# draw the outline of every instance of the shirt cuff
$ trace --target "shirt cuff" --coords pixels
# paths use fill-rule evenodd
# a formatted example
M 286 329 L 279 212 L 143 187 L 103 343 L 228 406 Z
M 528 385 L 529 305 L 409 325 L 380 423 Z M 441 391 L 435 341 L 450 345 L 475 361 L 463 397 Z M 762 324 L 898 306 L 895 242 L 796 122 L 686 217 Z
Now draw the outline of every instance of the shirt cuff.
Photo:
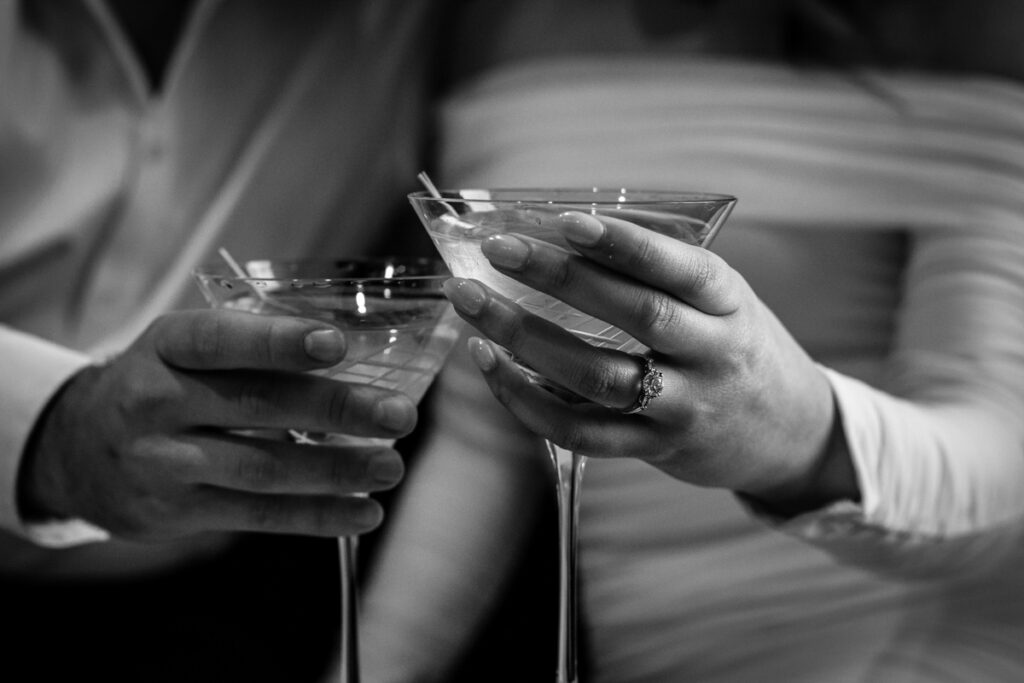
M 892 541 L 905 538 L 905 534 L 901 534 L 885 528 L 868 520 L 861 505 L 849 500 L 838 501 L 816 510 L 790 517 L 777 515 L 757 501 L 742 494 L 736 494 L 737 498 L 749 514 L 775 529 L 810 542 L 826 542 L 841 539 L 854 539 L 882 541 L 887 537 Z
M 824 368 L 834 392 L 860 492 L 860 502 L 841 500 L 792 517 L 781 516 L 746 496 L 736 494 L 745 511 L 775 530 L 825 551 L 842 563 L 901 579 L 948 579 L 981 576 L 1015 556 L 1024 525 L 1020 518 L 1008 515 L 983 521 L 958 518 L 951 510 L 959 509 L 947 492 L 928 489 L 929 479 L 916 437 L 925 432 L 916 414 L 894 399 L 885 396 L 858 381 Z M 881 414 L 887 412 L 891 422 L 886 423 Z
M 89 522 L 79 519 L 69 519 L 67 520 L 49 520 L 42 522 L 25 523 L 23 528 L 28 539 L 38 545 L 49 548 L 66 548 L 91 543 L 109 541 L 111 537 L 107 531 Z
M 30 527 L 20 516 L 17 507 L 17 479 L 24 451 L 35 424 L 50 400 L 72 375 L 93 362 L 91 357 L 31 335 L 0 325 L 0 408 L 0 515 L 0 528 L 41 545 L 82 543 L 99 540 L 94 527 L 85 532 L 84 522 L 69 520 L 46 521 Z

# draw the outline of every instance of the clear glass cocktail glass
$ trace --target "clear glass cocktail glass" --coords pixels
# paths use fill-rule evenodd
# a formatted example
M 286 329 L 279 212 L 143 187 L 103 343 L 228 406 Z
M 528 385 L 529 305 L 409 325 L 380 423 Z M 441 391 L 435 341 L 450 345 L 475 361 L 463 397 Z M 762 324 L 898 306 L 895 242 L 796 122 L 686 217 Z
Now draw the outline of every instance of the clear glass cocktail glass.
M 649 349 L 623 331 L 554 298 L 523 285 L 493 269 L 481 252 L 481 242 L 489 236 L 507 232 L 525 235 L 573 251 L 552 224 L 564 211 L 575 211 L 624 220 L 690 244 L 707 247 L 732 210 L 737 199 L 727 195 L 690 192 L 584 189 L 465 189 L 414 192 L 408 198 L 440 254 L 456 277 L 477 279 L 534 314 L 558 324 L 591 344 L 643 355 Z M 580 491 L 585 458 L 548 441 L 547 446 L 555 469 L 559 525 L 559 639 L 556 683 L 578 683 L 577 662 L 577 534 Z M 531 378 L 565 395 L 565 391 L 524 366 Z
M 408 259 L 388 258 L 373 260 L 315 260 L 295 261 L 257 260 L 244 263 L 244 277 L 225 264 L 217 264 L 195 270 L 194 275 L 207 302 L 214 308 L 239 309 L 262 315 L 294 315 L 328 321 L 342 330 L 347 340 L 347 353 L 341 363 L 315 373 L 345 382 L 367 384 L 402 391 L 418 403 L 441 368 L 459 334 L 460 323 L 443 293 L 441 284 L 451 276 L 442 259 Z M 339 538 L 341 597 L 340 683 L 359 683 L 356 560 L 356 537 Z M 363 445 L 390 445 L 393 440 L 291 431 L 291 437 L 300 443 L 327 443 Z

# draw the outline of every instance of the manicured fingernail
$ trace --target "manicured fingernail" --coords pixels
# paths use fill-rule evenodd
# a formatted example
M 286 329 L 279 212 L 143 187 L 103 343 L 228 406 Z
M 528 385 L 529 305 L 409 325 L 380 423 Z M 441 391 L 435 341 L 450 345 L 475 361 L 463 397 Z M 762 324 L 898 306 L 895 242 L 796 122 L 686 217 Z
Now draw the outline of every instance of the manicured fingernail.
M 304 340 L 304 348 L 308 356 L 316 360 L 326 362 L 339 362 L 345 355 L 345 340 L 341 332 L 335 329 L 322 329 L 308 333 Z
M 470 315 L 477 315 L 483 308 L 486 302 L 486 294 L 482 287 L 474 281 L 460 278 L 452 278 L 444 283 L 443 288 L 446 295 L 457 309 Z
M 480 369 L 486 372 L 493 370 L 496 365 L 496 358 L 490 344 L 478 337 L 471 337 L 468 343 L 470 355 Z
M 375 420 L 377 424 L 391 430 L 400 432 L 410 429 L 415 424 L 416 418 L 415 408 L 408 399 L 396 396 L 392 396 L 379 401 L 375 407 Z
M 521 239 L 512 235 L 493 235 L 484 240 L 481 247 L 483 253 L 494 265 L 511 270 L 517 270 L 525 265 L 530 255 L 530 246 Z
M 605 229 L 600 220 L 594 216 L 576 211 L 559 214 L 562 221 L 560 225 L 563 235 L 570 241 L 583 246 L 595 246 L 604 235 Z
M 401 458 L 396 451 L 386 451 L 376 455 L 370 464 L 369 471 L 370 475 L 376 483 L 387 485 L 392 485 L 398 483 L 401 479 L 404 473 L 404 466 Z

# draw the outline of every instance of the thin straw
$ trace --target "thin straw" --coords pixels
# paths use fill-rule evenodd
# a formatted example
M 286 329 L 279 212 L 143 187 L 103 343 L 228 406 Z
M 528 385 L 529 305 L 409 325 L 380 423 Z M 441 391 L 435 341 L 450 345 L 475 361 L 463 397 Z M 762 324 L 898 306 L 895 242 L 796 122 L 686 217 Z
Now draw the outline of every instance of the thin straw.
M 417 178 L 424 186 L 431 195 L 436 198 L 441 198 L 441 195 L 429 176 L 425 171 L 421 171 L 417 176 Z
M 218 253 L 232 270 L 238 278 L 247 280 L 251 277 L 239 264 L 224 247 L 219 247 Z M 260 288 L 250 284 L 250 287 L 261 300 L 266 301 L 266 293 Z
M 219 247 L 218 252 L 219 254 L 239 278 L 247 278 L 248 274 L 244 271 L 238 263 L 224 247 Z
M 426 189 L 434 198 L 441 199 L 442 195 L 436 187 L 425 171 L 421 171 L 417 176 L 418 180 L 423 184 Z M 458 216 L 457 212 L 451 205 L 446 202 L 441 202 L 452 216 Z
M 252 277 L 247 271 L 242 268 L 239 264 L 224 247 L 219 247 L 218 252 L 237 277 L 246 282 L 251 290 L 261 301 L 266 306 L 277 310 L 280 312 L 298 315 L 302 315 L 302 311 L 298 308 L 285 303 L 279 300 L 273 300 L 269 299 L 266 292 L 261 288 L 251 281 Z

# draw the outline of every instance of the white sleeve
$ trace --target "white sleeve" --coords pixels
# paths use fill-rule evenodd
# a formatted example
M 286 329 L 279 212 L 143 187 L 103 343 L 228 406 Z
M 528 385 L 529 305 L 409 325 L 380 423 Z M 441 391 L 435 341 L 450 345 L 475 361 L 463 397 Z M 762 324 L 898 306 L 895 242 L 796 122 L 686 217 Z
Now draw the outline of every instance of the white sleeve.
M 108 538 L 105 532 L 81 520 L 53 520 L 27 526 L 19 517 L 16 504 L 16 484 L 23 451 L 36 421 L 49 401 L 61 386 L 76 372 L 93 361 L 90 357 L 0 324 L 0 528 L 41 545 L 60 547 Z
M 827 369 L 860 486 L 861 504 L 842 503 L 786 521 L 774 520 L 778 527 L 827 550 L 842 559 L 883 572 L 925 577 L 982 572 L 1017 552 L 1024 529 L 1024 231 L 926 232 L 917 236 L 908 268 L 904 302 L 885 386 L 874 387 Z

